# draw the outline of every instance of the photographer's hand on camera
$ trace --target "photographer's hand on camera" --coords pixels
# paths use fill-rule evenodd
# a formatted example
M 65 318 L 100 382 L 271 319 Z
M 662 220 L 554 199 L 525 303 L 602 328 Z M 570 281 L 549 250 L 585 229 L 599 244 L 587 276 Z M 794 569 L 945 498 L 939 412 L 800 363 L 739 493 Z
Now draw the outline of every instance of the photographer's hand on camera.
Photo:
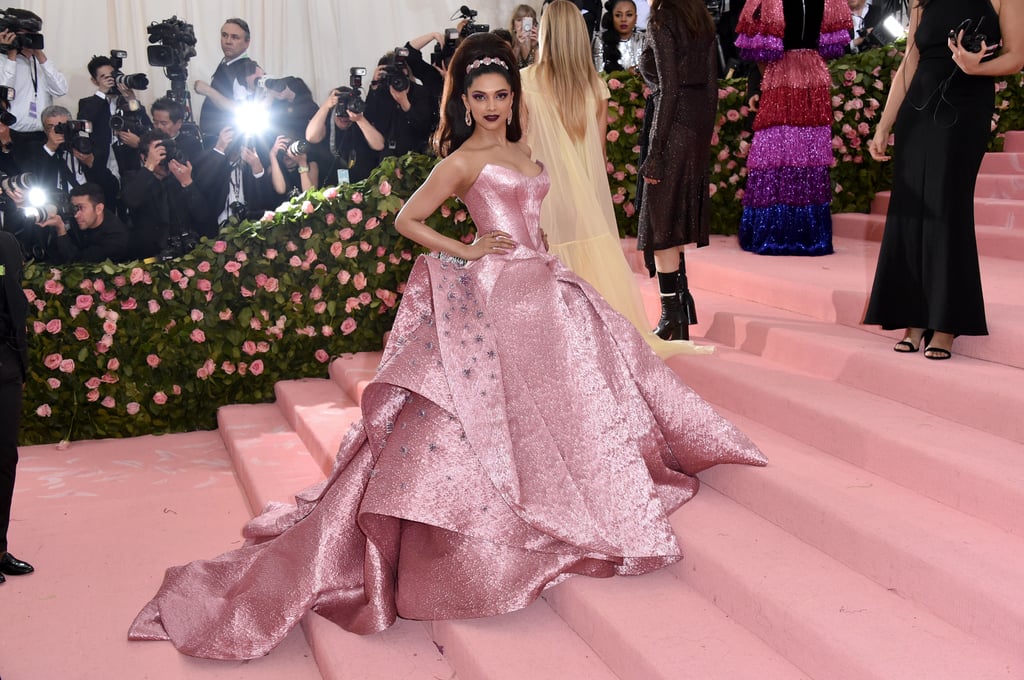
M 187 162 L 183 164 L 173 159 L 168 162 L 167 166 L 170 173 L 178 182 L 182 188 L 187 188 L 193 183 L 192 174 L 193 168 L 191 162 Z
M 214 149 L 222 154 L 226 154 L 227 150 L 235 140 L 236 132 L 233 127 L 224 127 L 219 134 Z
M 16 48 L 11 47 L 18 36 L 12 31 L 8 30 L 0 31 L 0 45 L 6 46 L 7 56 L 8 60 L 16 60 L 18 52 Z
M 49 215 L 46 221 L 36 222 L 36 225 L 40 227 L 53 227 L 58 236 L 63 236 L 67 235 L 67 227 L 63 219 L 60 214 L 54 213 L 56 214 Z
M 255 177 L 259 177 L 264 173 L 265 169 L 259 156 L 256 151 L 247 145 L 244 145 L 240 152 L 242 161 L 249 166 L 252 173 Z
M 149 148 L 143 166 L 152 173 L 156 174 L 158 168 L 164 161 L 167 153 L 162 141 L 152 143 Z

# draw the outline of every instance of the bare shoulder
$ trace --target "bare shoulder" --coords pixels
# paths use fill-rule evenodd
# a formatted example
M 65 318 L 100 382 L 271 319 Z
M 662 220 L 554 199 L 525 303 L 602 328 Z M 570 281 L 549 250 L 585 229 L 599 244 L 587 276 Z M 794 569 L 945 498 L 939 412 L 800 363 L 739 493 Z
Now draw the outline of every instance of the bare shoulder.
M 434 172 L 439 174 L 449 186 L 453 187 L 453 193 L 461 196 L 473 183 L 486 163 L 485 154 L 469 149 L 460 148 L 445 158 L 435 167 Z

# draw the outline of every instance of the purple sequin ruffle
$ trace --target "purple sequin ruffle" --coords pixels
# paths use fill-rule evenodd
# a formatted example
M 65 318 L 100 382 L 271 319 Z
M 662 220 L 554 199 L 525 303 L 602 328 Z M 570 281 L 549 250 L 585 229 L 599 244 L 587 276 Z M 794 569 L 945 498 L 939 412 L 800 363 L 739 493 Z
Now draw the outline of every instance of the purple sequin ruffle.
M 781 37 L 769 35 L 744 35 L 737 36 L 736 45 L 743 59 L 748 61 L 761 62 L 774 62 L 782 58 L 784 52 L 783 41 Z
M 744 208 L 762 208 L 782 204 L 792 206 L 822 205 L 830 203 L 832 191 L 828 166 L 823 167 L 797 168 L 788 167 L 750 171 L 747 181 L 743 201 Z
M 845 52 L 845 48 L 849 42 L 850 38 L 850 34 L 846 29 L 826 33 L 822 33 L 819 37 L 819 54 L 826 59 L 835 59 L 843 56 Z
M 834 158 L 832 149 L 831 130 L 827 127 L 778 126 L 757 131 L 759 143 L 751 147 L 747 160 L 748 169 L 766 169 L 784 167 L 802 167 L 831 166 Z

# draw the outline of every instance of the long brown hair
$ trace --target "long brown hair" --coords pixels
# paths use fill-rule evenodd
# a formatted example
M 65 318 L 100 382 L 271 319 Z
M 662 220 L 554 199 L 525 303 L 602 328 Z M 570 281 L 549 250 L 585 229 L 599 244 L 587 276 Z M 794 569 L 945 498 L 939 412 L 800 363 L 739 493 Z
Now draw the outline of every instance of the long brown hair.
M 508 141 L 517 142 L 522 138 L 522 129 L 520 121 L 520 104 L 522 97 L 521 82 L 515 59 L 508 43 L 492 33 L 475 33 L 463 39 L 454 53 L 447 69 L 441 105 L 441 120 L 433 141 L 434 148 L 438 155 L 444 157 L 455 151 L 472 135 L 473 126 L 465 123 L 467 109 L 462 98 L 477 77 L 487 73 L 497 73 L 507 80 L 513 95 L 512 110 L 512 120 L 506 131 Z M 469 66 L 478 60 L 492 58 L 485 64 L 479 64 L 467 73 Z
M 678 26 L 689 37 L 715 33 L 715 25 L 705 3 L 701 0 L 653 0 L 651 4 L 651 12 L 648 22 L 649 26 L 663 26 L 667 27 Z
M 588 90 L 597 95 L 601 92 L 600 81 L 593 62 L 589 36 L 584 19 L 578 7 L 568 0 L 556 0 L 546 7 L 541 17 L 539 37 L 539 56 L 535 68 L 538 81 L 550 97 L 554 98 L 561 121 L 571 139 L 578 141 L 584 137 L 591 114 L 583 104 L 586 100 Z

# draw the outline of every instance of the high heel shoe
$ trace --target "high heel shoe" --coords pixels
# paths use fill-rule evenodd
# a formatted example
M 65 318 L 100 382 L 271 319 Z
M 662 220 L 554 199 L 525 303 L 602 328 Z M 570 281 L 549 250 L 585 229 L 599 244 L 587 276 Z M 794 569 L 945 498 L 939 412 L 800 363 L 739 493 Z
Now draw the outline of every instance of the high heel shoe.
M 653 333 L 663 340 L 689 340 L 688 326 L 683 318 L 681 300 L 678 293 L 673 295 L 666 295 L 661 297 L 662 312 L 658 324 Z
M 931 346 L 930 343 L 932 337 L 930 333 L 927 341 L 923 341 L 925 347 L 924 352 L 925 358 L 931 360 L 947 360 L 952 357 L 951 348 L 955 335 L 950 341 L 950 348 L 936 347 Z
M 894 345 L 893 350 L 898 353 L 917 353 L 922 345 L 926 345 L 931 336 L 932 331 L 928 330 L 924 330 L 916 345 L 912 340 L 912 335 L 908 332 L 903 339 L 898 342 Z

